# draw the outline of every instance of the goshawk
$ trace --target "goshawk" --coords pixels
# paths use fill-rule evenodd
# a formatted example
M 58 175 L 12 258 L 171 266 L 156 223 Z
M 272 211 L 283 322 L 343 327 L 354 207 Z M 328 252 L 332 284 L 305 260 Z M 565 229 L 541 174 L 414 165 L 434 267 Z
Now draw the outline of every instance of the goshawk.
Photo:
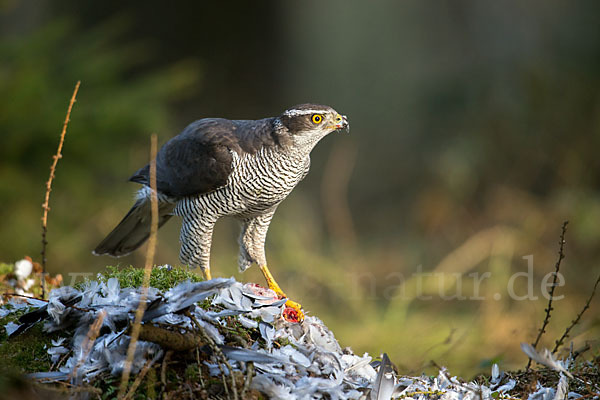
M 180 258 L 183 263 L 192 266 L 199 266 L 207 279 L 211 278 L 209 261 L 213 228 L 218 218 L 231 215 L 243 222 L 240 238 L 239 268 L 241 272 L 257 262 L 270 288 L 282 297 L 287 298 L 268 270 L 264 247 L 267 231 L 277 207 L 307 174 L 310 166 L 310 154 L 315 145 L 330 132 L 348 128 L 348 119 L 327 105 L 303 104 L 288 109 L 279 116 L 257 120 L 231 120 L 216 118 L 208 118 L 195 121 L 161 147 L 156 156 L 156 176 L 159 205 L 159 227 L 168 221 L 172 215 L 182 216 L 183 220 L 180 236 L 181 247 Z M 144 185 L 138 192 L 135 204 L 119 224 L 94 250 L 95 255 L 107 254 L 118 257 L 128 254 L 143 244 L 149 236 L 151 219 L 149 164 L 135 173 L 129 180 Z M 302 318 L 299 304 L 288 300 L 287 305 L 295 309 Z

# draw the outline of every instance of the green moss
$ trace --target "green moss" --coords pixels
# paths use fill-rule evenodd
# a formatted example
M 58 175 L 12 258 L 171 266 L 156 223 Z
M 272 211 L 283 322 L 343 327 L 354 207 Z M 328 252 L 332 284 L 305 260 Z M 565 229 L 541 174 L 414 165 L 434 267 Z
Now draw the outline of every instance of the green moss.
M 157 373 L 155 368 L 151 368 L 148 372 L 146 378 L 146 392 L 147 398 L 152 399 L 158 398 L 157 397 L 156 387 L 158 383 L 157 378 Z
M 102 400 L 115 398 L 118 392 L 120 381 L 119 377 L 108 375 L 104 379 L 98 380 L 94 382 L 94 387 L 98 387 L 98 388 L 102 389 L 102 394 L 101 398 Z
M 171 269 L 155 267 L 152 270 L 150 278 L 150 286 L 160 290 L 165 291 L 184 281 L 189 280 L 196 282 L 202 281 L 204 279 L 186 267 L 172 267 Z M 138 287 L 142 285 L 144 273 L 144 269 L 131 266 L 121 268 L 114 266 L 108 266 L 104 273 L 99 274 L 98 280 L 105 282 L 112 277 L 117 278 L 121 287 Z
M 36 308 L 34 306 L 17 310 L 0 319 L 0 360 L 2 360 L 1 368 L 8 371 L 13 371 L 16 373 L 28 373 L 45 371 L 49 371 L 52 364 L 46 350 L 51 346 L 51 341 L 61 336 L 60 332 L 49 334 L 43 331 L 43 325 L 41 322 L 19 336 L 9 339 L 4 326 L 10 322 L 18 323 L 18 318 L 22 315 Z M 5 305 L 1 308 L 12 308 L 12 305 Z M 62 331 L 62 336 L 67 335 Z
M 13 272 L 14 270 L 14 264 L 0 263 L 0 275 L 5 275 Z
M 191 364 L 186 367 L 184 374 L 186 380 L 191 381 L 197 381 L 200 376 L 200 372 L 197 364 Z
M 51 340 L 56 338 L 59 334 L 48 334 L 42 331 L 42 324 L 38 324 L 15 338 L 8 339 L 6 333 L 3 328 L 0 334 L 0 359 L 3 363 L 2 367 L 8 370 L 18 371 L 20 373 L 28 373 L 44 371 L 49 371 L 51 366 L 50 356 L 47 354 L 47 350 L 51 345 Z M 10 316 L 0 320 L 0 327 L 11 321 L 15 317 Z

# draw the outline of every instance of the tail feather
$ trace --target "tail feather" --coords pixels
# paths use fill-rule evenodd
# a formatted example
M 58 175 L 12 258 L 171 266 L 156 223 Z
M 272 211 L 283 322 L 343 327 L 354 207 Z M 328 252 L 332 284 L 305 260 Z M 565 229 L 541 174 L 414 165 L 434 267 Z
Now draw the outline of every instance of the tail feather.
M 121 221 L 94 250 L 92 254 L 99 255 L 106 254 L 117 257 L 127 255 L 142 245 L 148 238 L 150 234 L 151 222 L 151 205 L 149 200 L 144 198 L 137 201 Z M 158 226 L 159 228 L 171 218 L 174 205 L 169 203 L 159 203 L 159 217 Z

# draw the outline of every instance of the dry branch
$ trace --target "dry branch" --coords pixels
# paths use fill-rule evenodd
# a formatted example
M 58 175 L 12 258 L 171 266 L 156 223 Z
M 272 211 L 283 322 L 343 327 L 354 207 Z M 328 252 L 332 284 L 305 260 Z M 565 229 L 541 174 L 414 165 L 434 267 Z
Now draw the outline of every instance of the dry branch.
M 43 212 L 42 221 L 42 248 L 41 252 L 42 260 L 42 276 L 41 280 L 42 298 L 45 298 L 45 286 L 46 264 L 46 247 L 48 243 L 46 239 L 47 229 L 47 223 L 48 211 L 50 210 L 49 203 L 49 199 L 53 180 L 55 176 L 55 172 L 58 161 L 62 156 L 62 149 L 68 124 L 70 120 L 70 116 L 80 85 L 80 81 L 78 81 L 75 87 L 70 101 L 60 137 L 58 148 L 56 153 L 53 157 L 53 162 L 50 168 L 50 174 L 46 186 L 45 199 L 42 205 Z
M 564 341 L 569 335 L 572 328 L 578 324 L 582 316 L 589 307 L 594 296 L 597 288 L 600 283 L 600 274 L 596 281 L 593 289 L 584 306 L 577 316 L 566 329 L 561 338 L 556 341 L 554 349 L 552 350 L 552 354 L 556 353 L 559 347 L 563 345 Z
M 146 323 L 140 327 L 138 340 L 153 342 L 161 346 L 162 348 L 175 351 L 188 351 L 198 347 L 201 347 L 208 344 L 195 334 L 191 332 L 182 333 L 177 331 L 159 327 L 151 324 Z
M 558 258 L 555 265 L 555 270 L 553 278 L 553 283 L 549 292 L 548 305 L 545 310 L 546 314 L 542 326 L 539 331 L 535 341 L 532 345 L 535 350 L 540 341 L 550 320 L 551 316 L 552 307 L 552 303 L 554 296 L 554 292 L 556 287 L 556 283 L 562 259 L 565 257 L 564 252 L 565 235 L 568 223 L 568 221 L 565 221 L 562 226 L 559 244 Z M 529 370 L 533 359 L 529 358 L 528 363 L 526 369 Z
M 131 386 L 131 387 L 128 393 L 124 396 L 123 400 L 128 400 L 133 398 L 137 389 L 146 375 L 147 373 L 154 364 L 156 360 L 157 359 L 153 359 L 147 361 L 143 368 L 140 372 Z

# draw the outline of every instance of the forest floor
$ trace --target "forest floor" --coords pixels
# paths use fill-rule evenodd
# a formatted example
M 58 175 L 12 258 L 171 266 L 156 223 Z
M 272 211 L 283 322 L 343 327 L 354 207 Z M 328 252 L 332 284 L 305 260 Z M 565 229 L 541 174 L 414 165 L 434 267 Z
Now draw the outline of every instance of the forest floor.
M 500 371 L 496 365 L 489 375 L 481 375 L 471 380 L 454 377 L 442 366 L 436 376 L 404 376 L 385 357 L 357 356 L 348 348 L 340 347 L 332 332 L 317 318 L 309 316 L 301 323 L 284 319 L 285 306 L 275 298 L 268 301 L 269 293 L 255 285 L 242 285 L 232 280 L 220 280 L 217 286 L 198 286 L 211 283 L 184 269 L 168 267 L 155 267 L 151 274 L 147 313 L 166 305 L 151 324 L 159 331 L 148 332 L 149 321 L 142 325 L 139 343 L 150 343 L 140 351 L 136 351 L 127 385 L 121 387 L 123 367 L 128 346 L 118 344 L 130 334 L 135 312 L 126 303 L 139 294 L 144 272 L 140 269 L 110 267 L 95 280 L 88 281 L 74 288 L 62 287 L 49 292 L 49 301 L 32 300 L 23 296 L 40 297 L 35 276 L 36 266 L 27 264 L 0 264 L 0 282 L 3 294 L 0 312 L 0 370 L 0 399 L 85 397 L 103 399 L 122 398 L 153 399 L 237 398 L 248 399 L 275 398 L 397 398 L 408 399 L 470 398 L 493 399 L 600 399 L 600 356 L 573 352 L 568 360 L 558 360 L 545 352 L 533 353 L 540 366 L 520 371 Z M 8 336 L 25 324 L 27 316 L 38 309 L 43 311 L 27 330 L 13 337 Z M 198 301 L 176 310 L 173 305 L 200 289 Z M 100 328 L 94 328 L 101 307 L 110 310 Z M 61 284 L 60 277 L 47 278 L 48 289 Z M 64 301 L 75 293 L 77 302 Z

